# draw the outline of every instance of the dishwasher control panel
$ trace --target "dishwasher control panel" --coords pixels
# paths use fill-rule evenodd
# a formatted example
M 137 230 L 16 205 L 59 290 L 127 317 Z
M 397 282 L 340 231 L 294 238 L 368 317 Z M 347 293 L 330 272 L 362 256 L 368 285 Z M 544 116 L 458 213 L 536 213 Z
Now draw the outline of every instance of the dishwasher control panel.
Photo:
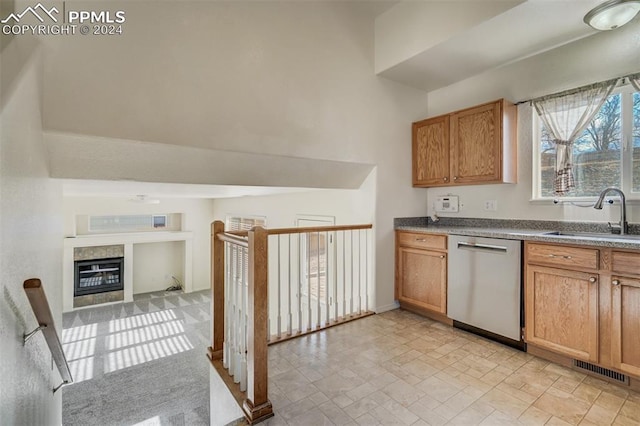
M 458 196 L 454 195 L 448 195 L 446 196 L 438 196 L 435 202 L 434 210 L 437 212 L 449 212 L 453 213 L 459 211 L 459 201 Z

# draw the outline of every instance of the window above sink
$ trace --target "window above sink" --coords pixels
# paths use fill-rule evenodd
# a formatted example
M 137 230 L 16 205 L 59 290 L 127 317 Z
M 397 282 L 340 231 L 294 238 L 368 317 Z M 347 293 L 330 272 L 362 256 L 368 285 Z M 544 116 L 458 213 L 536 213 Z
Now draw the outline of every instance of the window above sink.
M 561 198 L 570 201 L 595 199 L 603 188 L 610 187 L 620 188 L 632 199 L 640 200 L 640 93 L 632 85 L 628 84 L 614 90 L 582 135 L 573 145 L 573 167 L 576 187 L 569 195 Z M 555 146 L 534 109 L 533 114 L 534 131 L 533 140 L 533 186 L 532 190 L 533 200 L 554 200 L 554 174 L 556 157 Z

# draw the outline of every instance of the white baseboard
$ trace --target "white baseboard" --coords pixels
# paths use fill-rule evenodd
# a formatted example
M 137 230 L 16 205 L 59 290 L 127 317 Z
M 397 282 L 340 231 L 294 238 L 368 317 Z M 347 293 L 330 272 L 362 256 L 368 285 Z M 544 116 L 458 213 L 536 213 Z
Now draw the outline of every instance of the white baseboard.
M 375 312 L 379 314 L 380 313 L 392 310 L 397 309 L 400 307 L 399 302 L 395 301 L 391 304 L 390 304 L 378 307 L 375 310 Z

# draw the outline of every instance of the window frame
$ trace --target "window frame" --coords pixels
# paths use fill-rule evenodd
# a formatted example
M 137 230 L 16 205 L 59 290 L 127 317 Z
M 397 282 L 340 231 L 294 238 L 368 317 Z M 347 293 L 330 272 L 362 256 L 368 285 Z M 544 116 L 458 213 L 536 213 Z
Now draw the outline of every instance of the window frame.
M 624 192 L 627 201 L 640 204 L 640 191 L 633 192 L 633 95 L 640 92 L 633 87 L 629 82 L 625 82 L 614 89 L 610 96 L 621 94 L 621 170 L 620 189 Z M 541 133 L 542 121 L 533 107 L 531 111 L 532 117 L 532 185 L 531 202 L 595 202 L 599 196 L 541 196 Z M 618 196 L 615 196 L 611 199 L 617 201 Z

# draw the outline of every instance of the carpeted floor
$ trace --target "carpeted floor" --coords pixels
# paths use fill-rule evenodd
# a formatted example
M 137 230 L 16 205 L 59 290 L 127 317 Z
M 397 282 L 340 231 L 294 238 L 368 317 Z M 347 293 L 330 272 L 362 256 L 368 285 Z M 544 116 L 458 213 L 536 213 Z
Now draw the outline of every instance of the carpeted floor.
M 208 425 L 210 416 L 209 385 L 210 365 L 206 356 L 206 349 L 210 344 L 210 290 L 186 294 L 179 292 L 158 292 L 136 295 L 133 302 L 79 310 L 63 315 L 63 344 L 75 383 L 62 389 L 63 425 L 86 425 L 90 424 L 111 425 Z

